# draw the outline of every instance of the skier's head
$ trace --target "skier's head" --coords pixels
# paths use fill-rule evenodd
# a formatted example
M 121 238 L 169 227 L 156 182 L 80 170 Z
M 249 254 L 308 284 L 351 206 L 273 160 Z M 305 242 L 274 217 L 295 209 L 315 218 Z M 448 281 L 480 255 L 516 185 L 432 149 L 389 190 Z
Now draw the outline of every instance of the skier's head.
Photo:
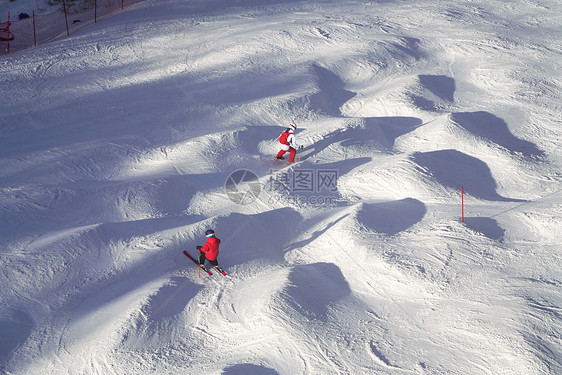
M 211 229 L 210 229 L 205 232 L 205 236 L 208 238 L 213 237 L 215 236 L 215 232 Z
M 296 131 L 297 127 L 296 125 L 292 124 L 289 125 L 289 129 L 290 129 L 294 131 Z

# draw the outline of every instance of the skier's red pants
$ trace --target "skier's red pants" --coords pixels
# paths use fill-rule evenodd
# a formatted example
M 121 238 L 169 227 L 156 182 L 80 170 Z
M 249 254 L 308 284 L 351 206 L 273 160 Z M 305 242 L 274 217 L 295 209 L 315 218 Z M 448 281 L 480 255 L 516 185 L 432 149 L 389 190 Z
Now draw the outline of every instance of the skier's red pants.
M 287 152 L 291 153 L 288 161 L 289 163 L 293 163 L 296 155 L 296 149 L 295 149 L 292 147 L 290 147 L 289 150 L 280 150 L 276 156 L 276 158 L 280 158 L 281 157 Z

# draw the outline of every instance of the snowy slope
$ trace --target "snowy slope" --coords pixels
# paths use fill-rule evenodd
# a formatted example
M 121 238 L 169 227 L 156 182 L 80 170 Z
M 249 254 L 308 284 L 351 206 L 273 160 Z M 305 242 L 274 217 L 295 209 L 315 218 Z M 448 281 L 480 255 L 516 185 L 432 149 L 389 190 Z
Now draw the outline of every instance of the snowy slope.
M 0 58 L 0 354 L 0 372 L 11 374 L 562 374 L 562 270 L 560 225 L 562 221 L 561 26 L 562 4 L 555 0 L 480 1 L 433 1 L 147 0 L 66 38 Z M 207 228 L 213 228 L 222 241 L 219 261 L 231 277 L 201 275 L 181 251 L 202 244 Z M 239 204 L 230 198 L 224 184 L 236 170 L 248 170 L 257 175 L 262 189 L 254 203 Z M 305 146 L 295 167 L 274 172 L 285 165 L 272 159 L 277 150 L 276 137 L 291 122 L 298 124 L 297 141 Z M 337 175 L 337 186 L 304 192 L 282 178 L 300 173 Z M 461 185 L 464 190 L 464 224 L 461 220 Z

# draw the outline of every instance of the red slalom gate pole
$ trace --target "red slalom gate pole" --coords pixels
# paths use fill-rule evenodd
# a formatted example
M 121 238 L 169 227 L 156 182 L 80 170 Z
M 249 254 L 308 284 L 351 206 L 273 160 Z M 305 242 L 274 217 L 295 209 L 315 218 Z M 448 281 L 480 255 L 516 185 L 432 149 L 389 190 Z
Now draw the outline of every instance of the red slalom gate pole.
M 464 221 L 464 188 L 465 187 L 461 186 L 461 219 L 463 223 Z

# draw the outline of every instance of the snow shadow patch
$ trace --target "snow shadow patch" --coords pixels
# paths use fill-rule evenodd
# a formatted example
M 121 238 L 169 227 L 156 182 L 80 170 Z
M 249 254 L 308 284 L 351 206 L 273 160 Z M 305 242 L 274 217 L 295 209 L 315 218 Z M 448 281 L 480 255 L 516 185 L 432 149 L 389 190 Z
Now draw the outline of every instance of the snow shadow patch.
M 422 202 L 412 198 L 407 198 L 402 200 L 371 204 L 367 203 L 362 203 L 356 214 L 356 221 L 367 230 L 390 235 L 394 235 L 406 230 L 423 219 L 426 213 L 426 207 Z
M 378 347 L 379 343 L 372 340 L 369 343 L 369 347 L 370 351 L 378 361 L 380 361 L 383 365 L 387 367 L 398 368 L 397 366 L 393 365 L 390 361 L 381 351 Z
M 339 129 L 324 136 L 312 146 L 314 149 L 313 155 L 317 155 L 322 151 L 335 143 L 340 142 L 342 147 L 353 147 L 372 146 L 379 149 L 381 145 L 384 149 L 391 149 L 398 137 L 411 132 L 423 124 L 422 119 L 411 117 L 373 117 L 371 118 L 365 118 L 363 123 L 343 129 Z
M 261 140 L 276 140 L 285 129 L 285 127 L 277 126 L 245 126 L 245 129 L 236 132 L 234 136 L 243 151 L 244 151 L 251 155 L 262 153 L 259 146 Z M 271 152 L 274 154 L 276 148 Z M 277 148 L 277 141 L 275 146 Z M 271 158 L 273 159 L 273 154 Z
M 543 156 L 544 152 L 539 149 L 533 143 L 515 137 L 510 131 L 506 122 L 492 114 L 484 111 L 470 112 L 452 113 L 451 120 L 468 131 L 476 135 L 489 140 L 505 148 L 511 152 L 520 153 L 527 157 L 536 156 Z
M 414 153 L 412 159 L 428 176 L 432 180 L 444 186 L 451 188 L 460 192 L 461 186 L 464 186 L 465 194 L 478 198 L 493 201 L 507 201 L 514 202 L 519 200 L 511 199 L 500 196 L 496 191 L 497 185 L 487 165 L 480 160 L 455 150 L 443 150 L 423 153 Z
M 393 147 L 397 138 L 403 135 L 411 132 L 422 125 L 423 123 L 421 119 L 410 117 L 376 117 L 372 118 L 366 118 L 365 131 L 361 134 L 356 134 L 360 137 L 353 141 L 349 140 L 341 144 L 345 146 L 354 142 L 361 142 L 358 140 L 372 139 L 381 145 L 389 149 Z
M 302 222 L 302 215 L 290 208 L 284 208 L 251 215 L 234 213 L 218 219 L 214 229 L 217 235 L 221 240 L 219 261 L 222 266 L 227 268 L 234 264 L 242 264 L 257 259 L 282 260 L 284 254 L 281 250 L 290 239 L 296 224 Z
M 186 215 L 182 216 L 174 217 L 150 218 L 132 221 L 126 221 L 110 223 L 105 223 L 96 228 L 95 231 L 101 241 L 108 244 L 112 242 L 124 240 L 129 240 L 133 238 L 150 236 L 163 231 L 197 223 L 204 218 L 199 215 Z
M 33 321 L 31 319 L 28 314 L 20 310 L 11 310 L 0 313 L 0 369 L 2 369 L 4 365 L 15 350 L 27 340 L 34 327 Z
M 312 66 L 313 73 L 316 78 L 317 86 L 320 92 L 310 95 L 309 99 L 312 109 L 331 116 L 342 116 L 340 108 L 345 103 L 356 95 L 355 93 L 344 89 L 345 84 L 344 83 L 339 76 L 327 69 L 316 64 Z
M 300 314 L 309 319 L 322 320 L 327 320 L 330 307 L 351 293 L 349 285 L 338 267 L 331 263 L 315 263 L 294 267 L 288 276 L 288 285 L 281 293 L 280 297 L 291 307 Z
M 168 284 L 164 285 L 154 294 L 150 296 L 140 309 L 141 313 L 137 317 L 136 321 L 128 327 L 128 329 L 123 335 L 123 343 L 130 347 L 136 347 L 142 342 L 145 346 L 150 342 L 156 342 L 162 337 L 171 334 L 176 330 L 177 322 L 181 319 L 179 316 L 186 308 L 188 304 L 205 286 L 195 284 L 186 278 L 178 277 L 173 277 Z
M 480 217 L 465 217 L 464 222 L 466 226 L 474 231 L 478 232 L 489 238 L 493 240 L 502 240 L 506 230 L 499 226 L 496 220 L 490 218 Z
M 232 105 L 240 105 L 255 102 L 266 98 L 286 95 L 293 92 L 297 92 L 302 88 L 303 82 L 303 78 L 298 76 L 278 75 L 271 73 L 258 73 L 250 71 L 233 75 L 229 77 L 222 76 L 212 80 L 191 85 L 190 91 L 192 96 L 198 103 L 215 106 Z
M 454 95 L 456 87 L 454 79 L 450 77 L 441 75 L 419 75 L 418 78 L 420 83 L 423 88 L 429 91 L 437 97 L 443 100 L 454 101 Z
M 146 183 L 147 187 L 143 189 L 149 194 L 153 194 L 154 198 L 151 203 L 154 208 L 167 215 L 176 216 L 181 216 L 188 207 L 193 197 L 200 191 L 204 189 L 201 183 L 203 181 L 215 184 L 220 184 L 225 173 L 210 173 L 208 174 L 200 174 L 169 176 Z
M 336 170 L 338 173 L 338 177 L 342 176 L 348 173 L 358 167 L 365 164 L 369 163 L 372 159 L 368 157 L 360 157 L 358 158 L 353 158 L 335 162 L 316 165 L 315 166 L 316 169 L 327 170 Z
M 181 313 L 185 308 L 191 299 L 195 297 L 200 290 L 203 289 L 203 285 L 197 285 L 184 278 L 178 277 L 173 277 L 170 284 L 164 286 L 158 290 L 158 292 L 150 297 L 147 303 L 143 308 L 143 312 L 150 324 L 153 324 L 166 319 L 171 318 Z
M 431 75 L 420 75 L 418 78 L 420 86 L 420 95 L 414 94 L 410 95 L 413 105 L 424 110 L 437 112 L 445 108 L 454 101 L 455 86 L 455 82 L 453 78 L 445 76 Z
M 222 371 L 221 375 L 278 375 L 279 373 L 273 369 L 258 365 L 245 363 L 243 364 L 238 364 L 230 366 L 226 368 Z
M 381 52 L 383 56 L 389 55 L 393 61 L 407 61 L 416 60 L 425 57 L 426 55 L 420 47 L 421 43 L 421 39 L 410 37 L 401 37 L 396 41 L 381 41 L 380 45 L 387 51 L 387 53 Z
M 286 249 L 287 252 L 295 249 L 299 249 L 304 247 L 308 245 L 325 233 L 331 228 L 344 219 L 349 216 L 349 214 L 345 214 L 327 223 L 324 223 L 321 228 L 315 231 L 307 238 L 297 242 L 292 243 L 291 246 Z M 308 228 L 303 223 L 298 227 L 302 230 L 306 230 Z

